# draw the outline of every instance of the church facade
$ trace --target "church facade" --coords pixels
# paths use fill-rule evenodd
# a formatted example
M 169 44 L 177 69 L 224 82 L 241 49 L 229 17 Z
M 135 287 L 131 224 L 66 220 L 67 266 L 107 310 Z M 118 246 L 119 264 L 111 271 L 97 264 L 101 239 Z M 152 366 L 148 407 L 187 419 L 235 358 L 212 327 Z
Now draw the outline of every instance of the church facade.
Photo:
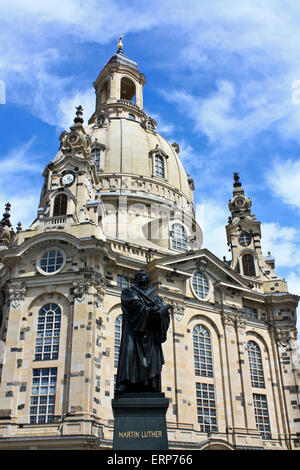
M 143 111 L 143 88 L 146 80 L 134 61 L 125 56 L 121 42 L 119 48 L 102 70 L 94 84 L 97 108 L 84 127 L 82 106 L 78 106 L 73 125 L 61 134 L 59 152 L 43 171 L 44 181 L 36 219 L 29 228 L 13 230 L 10 220 L 10 204 L 6 205 L 0 228 L 0 331 L 1 349 L 0 388 L 0 449 L 111 449 L 114 425 L 111 404 L 114 392 L 122 325 L 120 298 L 122 289 L 131 284 L 138 269 L 146 269 L 159 296 L 171 306 L 171 321 L 167 340 L 163 346 L 165 362 L 162 374 L 162 389 L 170 403 L 167 413 L 169 449 L 296 449 L 300 447 L 299 378 L 296 320 L 297 296 L 289 293 L 286 282 L 275 274 L 275 260 L 270 253 L 264 257 L 261 248 L 261 226 L 251 211 L 251 202 L 235 172 L 226 233 L 232 260 L 221 260 L 202 246 L 202 232 L 196 220 L 193 196 L 194 182 L 181 163 L 179 145 L 175 142 L 171 144 L 155 131 L 158 123 Z

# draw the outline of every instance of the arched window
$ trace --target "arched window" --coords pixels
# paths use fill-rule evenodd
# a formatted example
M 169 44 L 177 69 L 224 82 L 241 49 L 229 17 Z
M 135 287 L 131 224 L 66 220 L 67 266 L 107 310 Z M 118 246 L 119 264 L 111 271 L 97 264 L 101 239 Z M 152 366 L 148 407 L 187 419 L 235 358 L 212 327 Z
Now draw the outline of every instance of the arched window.
M 187 249 L 187 238 L 185 230 L 183 226 L 183 225 L 177 223 L 172 225 L 171 234 L 171 247 L 172 249 L 176 249 L 182 251 L 186 251 Z
M 252 255 L 250 254 L 244 254 L 242 258 L 243 273 L 245 276 L 249 276 L 253 277 L 256 275 L 255 268 L 254 259 Z
M 100 161 L 101 149 L 98 147 L 94 147 L 91 151 L 91 160 L 95 165 L 98 172 L 100 169 Z
M 199 324 L 194 327 L 193 332 L 193 343 L 194 361 L 195 375 L 198 376 L 213 377 L 213 366 L 212 359 L 211 340 L 209 331 L 202 325 Z
M 265 388 L 265 385 L 263 368 L 261 352 L 259 346 L 253 341 L 248 341 L 247 345 L 249 362 L 250 369 L 251 383 L 253 387 Z
M 66 215 L 67 213 L 67 208 L 68 198 L 66 194 L 60 194 L 55 197 L 54 203 L 53 216 L 59 216 Z
M 121 91 L 120 98 L 126 100 L 130 101 L 134 101 L 134 100 L 136 93 L 135 85 L 133 81 L 126 77 L 123 77 L 121 80 Z
M 119 354 L 121 341 L 122 320 L 122 314 L 121 314 L 116 317 L 115 324 L 114 344 L 114 367 L 118 367 Z
M 50 303 L 45 305 L 40 309 L 38 317 L 36 341 L 35 354 L 35 360 L 51 360 L 58 359 L 59 343 L 60 330 L 61 322 L 61 308 L 56 304 Z
M 105 83 L 102 88 L 100 94 L 100 102 L 101 104 L 106 102 L 108 98 L 108 82 L 105 82 Z
M 155 155 L 154 166 L 154 175 L 163 178 L 165 178 L 165 165 L 164 158 L 160 155 Z

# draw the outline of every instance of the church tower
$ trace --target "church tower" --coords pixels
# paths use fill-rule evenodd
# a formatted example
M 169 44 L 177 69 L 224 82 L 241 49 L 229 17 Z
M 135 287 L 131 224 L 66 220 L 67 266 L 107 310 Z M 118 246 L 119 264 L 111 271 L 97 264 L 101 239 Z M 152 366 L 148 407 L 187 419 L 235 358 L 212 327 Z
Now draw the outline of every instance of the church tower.
M 96 109 L 85 125 L 83 108 L 78 104 L 73 123 L 60 135 L 58 152 L 46 166 L 37 215 L 30 227 L 12 229 L 10 218 L 11 205 L 7 203 L 0 228 L 0 449 L 111 449 L 114 426 L 111 404 L 114 392 L 122 327 L 120 299 L 122 288 L 131 285 L 138 269 L 148 270 L 153 288 L 164 301 L 172 306 L 167 340 L 163 345 L 165 363 L 162 373 L 162 389 L 169 401 L 167 424 L 170 449 L 297 449 L 300 445 L 299 384 L 296 319 L 297 296 L 289 293 L 286 282 L 275 275 L 273 258 L 262 256 L 260 223 L 251 212 L 251 200 L 246 196 L 236 173 L 233 196 L 229 203 L 231 214 L 226 230 L 232 257 L 230 265 L 202 247 L 202 233 L 195 217 L 193 180 L 183 167 L 178 144 L 169 142 L 158 133 L 156 121 L 145 113 L 143 106 L 143 88 L 146 82 L 136 63 L 125 55 L 120 37 L 117 51 L 108 61 L 94 83 Z
M 287 285 L 285 281 L 277 276 L 275 272 L 275 260 L 269 251 L 268 256 L 263 256 L 261 246 L 261 223 L 257 221 L 255 216 L 251 211 L 252 202 L 249 197 L 246 197 L 239 178 L 239 174 L 235 171 L 234 176 L 234 182 L 233 197 L 229 201 L 229 209 L 231 213 L 226 228 L 227 240 L 232 255 L 231 268 L 251 281 L 254 287 L 258 292 L 271 293 L 287 292 Z

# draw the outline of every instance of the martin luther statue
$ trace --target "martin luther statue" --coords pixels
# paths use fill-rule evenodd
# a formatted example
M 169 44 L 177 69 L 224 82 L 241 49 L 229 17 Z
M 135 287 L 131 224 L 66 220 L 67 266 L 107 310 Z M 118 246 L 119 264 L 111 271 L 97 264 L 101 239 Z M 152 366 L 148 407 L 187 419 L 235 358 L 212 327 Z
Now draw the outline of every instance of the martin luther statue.
M 146 271 L 140 270 L 135 277 L 135 281 L 133 286 L 124 288 L 121 295 L 121 306 L 123 315 L 122 324 L 122 333 L 119 358 L 116 387 L 116 391 L 123 392 L 142 392 L 146 391 L 157 392 L 161 392 L 161 372 L 164 362 L 164 358 L 161 344 L 166 341 L 170 318 L 169 312 L 170 304 L 164 304 L 159 296 L 155 294 L 153 289 L 149 287 L 149 277 Z

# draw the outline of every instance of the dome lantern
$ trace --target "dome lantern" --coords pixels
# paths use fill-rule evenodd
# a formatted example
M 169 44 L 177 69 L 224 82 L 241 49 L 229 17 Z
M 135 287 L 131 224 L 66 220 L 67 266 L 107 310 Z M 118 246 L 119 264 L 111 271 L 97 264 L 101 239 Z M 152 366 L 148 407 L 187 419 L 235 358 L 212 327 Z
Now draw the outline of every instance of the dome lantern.
M 96 114 L 110 106 L 110 114 L 115 114 L 119 115 L 122 111 L 128 112 L 131 108 L 140 120 L 145 119 L 143 108 L 143 87 L 146 81 L 144 74 L 139 72 L 137 63 L 124 55 L 122 41 L 121 43 L 122 36 L 120 36 L 117 52 L 112 56 L 100 73 L 94 84 L 96 95 Z

